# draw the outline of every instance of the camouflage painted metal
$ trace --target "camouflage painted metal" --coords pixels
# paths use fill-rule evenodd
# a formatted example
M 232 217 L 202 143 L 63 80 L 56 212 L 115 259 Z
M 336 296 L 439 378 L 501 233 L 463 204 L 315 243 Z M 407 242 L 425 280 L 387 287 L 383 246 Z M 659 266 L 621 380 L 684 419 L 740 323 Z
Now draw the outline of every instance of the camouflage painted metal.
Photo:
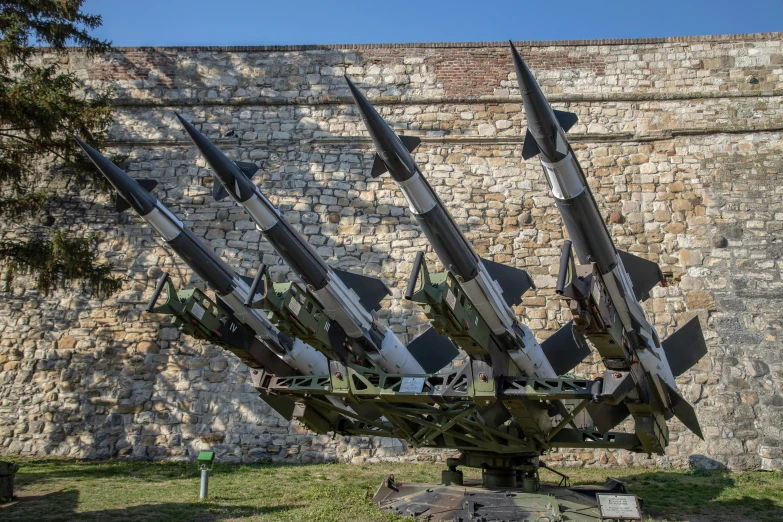
M 249 368 L 254 385 L 262 399 L 283 417 L 291 419 L 296 409 L 297 402 L 289 397 L 270 395 L 263 383 L 269 375 L 294 375 L 290 367 L 286 365 L 257 338 L 250 330 L 234 317 L 232 313 L 219 305 L 198 288 L 185 289 L 177 291 L 165 272 L 161 277 L 147 308 L 148 312 L 172 315 L 174 326 L 184 333 L 198 339 L 204 340 L 233 353 Z M 341 424 L 345 424 L 345 418 L 339 417 L 340 409 L 327 408 L 322 412 L 312 407 L 308 412 L 301 412 L 298 418 L 307 428 L 318 433 L 326 433 L 334 430 Z M 166 298 L 159 306 L 155 305 L 164 289 Z M 328 402 L 324 397 L 318 397 L 317 402 Z
M 416 261 L 418 269 L 414 271 L 405 297 L 412 302 L 422 305 L 423 311 L 433 326 L 439 333 L 448 337 L 469 356 L 482 358 L 491 357 L 492 347 L 490 341 L 492 333 L 486 322 L 467 296 L 454 276 L 448 271 L 430 274 L 420 252 Z
M 453 485 L 419 484 L 398 484 L 392 475 L 388 475 L 372 499 L 382 508 L 407 517 L 430 521 L 474 521 L 579 522 L 597 522 L 602 520 L 595 494 L 626 494 L 625 486 L 618 481 L 610 479 L 601 487 L 569 487 L 565 485 L 543 484 L 534 488 L 522 486 L 488 486 L 477 480 L 469 480 Z

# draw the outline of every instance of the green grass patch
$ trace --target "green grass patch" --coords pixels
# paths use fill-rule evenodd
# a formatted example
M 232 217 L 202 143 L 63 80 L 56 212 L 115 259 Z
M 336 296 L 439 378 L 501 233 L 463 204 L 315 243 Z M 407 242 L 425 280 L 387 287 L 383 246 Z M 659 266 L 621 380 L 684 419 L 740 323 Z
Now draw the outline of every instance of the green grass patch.
M 21 468 L 16 477 L 16 501 L 0 506 L 0 520 L 39 521 L 79 520 L 178 521 L 245 520 L 299 522 L 368 521 L 400 521 L 404 519 L 379 510 L 370 499 L 386 474 L 393 473 L 398 482 L 438 482 L 443 465 L 394 463 L 370 465 L 331 464 L 313 465 L 269 464 L 216 464 L 210 482 L 210 499 L 199 502 L 199 473 L 194 463 L 92 462 L 33 460 L 20 462 Z M 610 476 L 624 481 L 629 491 L 643 498 L 646 513 L 652 520 L 731 521 L 756 521 L 769 522 L 783 520 L 783 474 L 758 472 L 738 473 L 684 470 L 620 469 L 603 470 L 563 469 L 575 484 L 601 484 Z M 556 482 L 556 476 L 544 471 L 541 479 Z M 479 477 L 478 471 L 465 469 L 466 477 Z

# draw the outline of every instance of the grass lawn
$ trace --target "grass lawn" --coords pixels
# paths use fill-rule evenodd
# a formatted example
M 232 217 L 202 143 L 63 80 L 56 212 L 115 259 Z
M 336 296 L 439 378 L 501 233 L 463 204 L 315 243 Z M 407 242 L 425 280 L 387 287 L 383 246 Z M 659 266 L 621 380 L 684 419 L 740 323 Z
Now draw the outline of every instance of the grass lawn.
M 217 463 L 210 481 L 210 499 L 202 502 L 198 500 L 199 474 L 193 463 L 35 461 L 20 461 L 21 468 L 16 477 L 17 500 L 0 506 L 0 520 L 40 521 L 45 520 L 202 521 L 223 520 L 294 521 L 400 521 L 404 519 L 379 511 L 369 499 L 387 473 L 394 473 L 397 482 L 438 482 L 442 466 L 429 464 L 386 464 L 361 466 L 345 464 L 303 465 L 266 464 L 240 465 Z M 644 499 L 646 514 L 653 520 L 726 521 L 783 521 L 783 474 L 755 472 L 741 473 L 623 469 L 601 470 L 566 469 L 574 484 L 601 484 L 609 475 L 623 480 L 630 491 Z M 542 479 L 552 481 L 555 477 L 544 472 Z M 465 470 L 467 476 L 475 476 L 475 470 Z

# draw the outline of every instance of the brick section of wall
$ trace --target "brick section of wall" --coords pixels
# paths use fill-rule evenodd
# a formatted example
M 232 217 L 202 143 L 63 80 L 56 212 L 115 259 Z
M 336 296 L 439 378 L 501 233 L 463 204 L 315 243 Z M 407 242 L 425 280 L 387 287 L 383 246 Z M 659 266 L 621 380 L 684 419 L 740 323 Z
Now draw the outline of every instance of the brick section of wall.
M 382 314 L 394 332 L 409 340 L 428 325 L 424 315 L 400 299 L 416 252 L 428 248 L 401 195 L 389 178 L 369 179 L 370 144 L 341 77 L 347 73 L 366 91 L 395 129 L 424 138 L 415 158 L 481 256 L 527 269 L 537 284 L 516 312 L 543 339 L 569 318 L 553 289 L 564 230 L 539 164 L 520 160 L 524 123 L 506 43 L 244 48 L 120 49 L 110 57 L 90 59 L 74 51 L 66 64 L 80 75 L 87 90 L 112 86 L 118 95 L 112 152 L 127 154 L 131 175 L 157 178 L 159 198 L 242 273 L 253 273 L 261 257 L 279 281 L 291 275 L 238 206 L 210 198 L 212 175 L 173 117 L 178 110 L 233 157 L 262 165 L 257 183 L 331 264 L 382 277 L 394 291 Z M 668 455 L 651 460 L 619 451 L 554 452 L 548 460 L 575 465 L 646 464 L 783 469 L 783 400 L 781 396 L 780 311 L 783 307 L 783 184 L 783 49 L 779 34 L 588 42 L 521 43 L 520 48 L 556 107 L 576 111 L 581 121 L 571 130 L 574 146 L 618 246 L 660 263 L 672 284 L 657 289 L 645 305 L 663 337 L 697 314 L 708 338 L 710 354 L 678 380 L 687 398 L 695 404 L 707 439 L 702 442 L 674 421 Z M 21 279 L 0 302 L 0 454 L 84 457 L 191 458 L 203 447 L 215 448 L 222 460 L 290 459 L 298 461 L 408 459 L 440 459 L 440 452 L 414 452 L 398 440 L 316 437 L 272 414 L 256 396 L 240 363 L 229 353 L 179 335 L 164 319 L 141 312 L 162 270 L 170 271 L 176 284 L 199 283 L 136 216 L 114 214 L 110 198 L 85 187 L 59 187 L 62 205 L 51 211 L 58 228 L 101 235 L 99 250 L 127 280 L 122 292 L 102 303 L 68 291 L 46 297 L 23 291 Z M 599 368 L 593 358 L 578 369 L 588 375 Z M 4 224 L 0 237 L 13 237 L 13 225 Z

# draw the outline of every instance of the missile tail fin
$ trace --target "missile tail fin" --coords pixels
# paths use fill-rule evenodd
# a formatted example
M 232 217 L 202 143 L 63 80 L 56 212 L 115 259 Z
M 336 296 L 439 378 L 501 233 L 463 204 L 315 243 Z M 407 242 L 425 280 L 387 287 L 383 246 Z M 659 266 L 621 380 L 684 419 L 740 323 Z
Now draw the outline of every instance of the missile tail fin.
M 259 171 L 259 167 L 254 163 L 249 162 L 235 161 L 235 165 L 239 168 L 248 179 L 252 179 L 257 172 Z
M 529 128 L 526 133 L 523 145 L 522 155 L 525 160 L 527 160 L 539 154 L 540 150 Z
M 596 429 L 601 433 L 606 433 L 625 420 L 631 414 L 627 406 L 623 403 L 612 405 L 604 403 L 590 404 L 586 408 Z
M 591 352 L 591 351 L 583 335 L 579 332 L 573 329 L 573 321 L 569 321 L 556 332 L 541 344 L 542 349 L 547 359 L 550 363 L 557 375 L 562 375 L 570 371 L 585 359 Z
M 121 213 L 128 209 L 131 205 L 128 201 L 118 194 L 116 194 L 115 209 L 117 213 Z
M 366 310 L 371 311 L 380 309 L 380 303 L 386 296 L 391 294 L 391 291 L 383 281 L 377 278 L 337 269 L 334 270 L 345 285 L 356 293 L 359 298 L 361 304 Z
M 694 408 L 680 395 L 665 382 L 661 380 L 669 395 L 669 398 L 672 404 L 672 411 L 677 418 L 691 431 L 704 441 L 704 438 Z
M 116 194 L 115 208 L 118 213 L 121 213 L 131 207 L 130 203 L 123 197 L 119 194 Z M 141 178 L 136 180 L 141 187 L 147 191 L 151 193 L 154 188 L 158 185 L 157 181 L 151 179 Z
M 413 152 L 418 146 L 421 142 L 421 138 L 414 136 L 408 136 L 402 135 L 398 137 L 409 152 Z
M 259 171 L 259 167 L 253 163 L 236 161 L 235 164 L 248 179 L 252 179 L 254 175 Z M 215 177 L 213 183 L 213 189 L 212 193 L 213 197 L 217 202 L 228 196 L 228 193 L 223 185 L 217 177 Z
M 376 153 L 374 157 L 374 160 L 371 171 L 371 178 L 377 178 L 387 171 L 387 167 L 379 155 Z
M 618 250 L 621 261 L 632 282 L 635 296 L 638 301 L 644 301 L 649 298 L 649 291 L 659 283 L 665 282 L 665 278 L 658 264 L 639 257 L 629 253 Z
M 535 288 L 534 284 L 527 272 L 521 269 L 490 261 L 482 258 L 482 263 L 492 279 L 498 282 L 503 292 L 503 297 L 507 304 L 511 307 L 521 304 L 522 300 L 522 296 L 529 288 Z
M 449 338 L 436 332 L 435 328 L 429 328 L 423 334 L 419 336 L 407 345 L 408 350 L 427 373 L 434 373 L 441 369 L 458 355 L 459 351 L 453 344 Z
M 222 183 L 218 179 L 214 179 L 213 184 L 213 188 L 212 195 L 215 201 L 219 201 L 223 199 L 229 195 Z
M 671 370 L 675 377 L 680 375 L 689 369 L 699 361 L 703 356 L 707 354 L 707 348 L 698 317 L 694 317 L 687 323 L 663 341 L 662 345 Z
M 553 112 L 559 123 L 564 132 L 568 132 L 578 121 L 578 116 L 573 112 L 554 110 L 553 108 Z
M 150 179 L 144 178 L 135 179 L 146 191 L 151 193 L 158 184 L 158 181 Z

